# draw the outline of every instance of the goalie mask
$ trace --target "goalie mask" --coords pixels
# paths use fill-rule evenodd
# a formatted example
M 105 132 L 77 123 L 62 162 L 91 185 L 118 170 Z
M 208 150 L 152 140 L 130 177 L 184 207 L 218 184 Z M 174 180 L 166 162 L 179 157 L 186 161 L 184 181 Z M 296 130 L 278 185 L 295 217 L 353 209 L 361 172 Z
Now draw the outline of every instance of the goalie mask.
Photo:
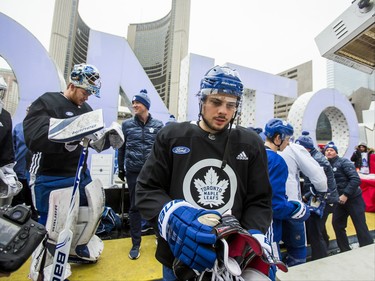
M 77 87 L 85 89 L 89 94 L 90 95 L 94 95 L 100 99 L 100 95 L 101 81 L 98 69 L 95 66 L 87 64 L 78 64 L 74 66 L 70 76 L 70 83 Z

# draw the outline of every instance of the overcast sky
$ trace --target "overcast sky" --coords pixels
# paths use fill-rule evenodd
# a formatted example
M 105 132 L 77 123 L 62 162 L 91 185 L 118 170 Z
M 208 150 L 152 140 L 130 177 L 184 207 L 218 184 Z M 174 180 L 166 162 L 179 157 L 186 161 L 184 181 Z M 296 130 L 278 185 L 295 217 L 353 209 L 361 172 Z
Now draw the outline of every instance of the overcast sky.
M 325 66 L 326 60 L 321 57 L 314 40 L 316 36 L 350 6 L 352 1 L 348 0 L 271 0 L 267 1 L 255 0 L 191 0 L 191 10 L 189 48 L 189 52 L 214 58 L 217 64 L 228 62 L 275 74 L 308 61 L 312 59 L 314 70 L 314 92 L 326 86 L 326 71 Z M 88 26 L 93 29 L 120 36 L 126 37 L 129 23 L 137 23 L 158 20 L 167 14 L 171 8 L 172 0 L 80 0 L 79 13 Z M 28 29 L 48 50 L 54 6 L 54 0 L 0 0 L 0 11 L 14 19 Z

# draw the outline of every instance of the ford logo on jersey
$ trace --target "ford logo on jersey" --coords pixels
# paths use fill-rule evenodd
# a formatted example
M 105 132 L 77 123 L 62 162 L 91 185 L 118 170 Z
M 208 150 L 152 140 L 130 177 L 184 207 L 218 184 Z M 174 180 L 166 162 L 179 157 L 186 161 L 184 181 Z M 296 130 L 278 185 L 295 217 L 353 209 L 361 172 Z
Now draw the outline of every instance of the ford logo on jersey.
M 174 147 L 172 150 L 173 153 L 178 154 L 188 154 L 190 151 L 190 149 L 186 147 L 182 146 L 176 146 L 178 147 Z

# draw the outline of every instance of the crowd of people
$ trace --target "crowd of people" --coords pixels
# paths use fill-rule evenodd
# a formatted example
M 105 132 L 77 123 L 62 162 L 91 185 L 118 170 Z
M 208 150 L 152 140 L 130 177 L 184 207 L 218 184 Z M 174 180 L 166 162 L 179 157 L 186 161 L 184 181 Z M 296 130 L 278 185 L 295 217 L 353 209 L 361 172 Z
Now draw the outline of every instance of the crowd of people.
M 77 166 L 84 150 L 81 145 L 91 147 L 100 152 L 112 146 L 118 152 L 118 177 L 127 184 L 129 195 L 129 222 L 132 245 L 127 256 L 134 261 L 141 256 L 142 229 L 152 228 L 157 237 L 156 259 L 162 264 L 163 280 L 194 280 L 198 278 L 230 278 L 241 275 L 244 280 L 262 276 L 276 281 L 276 271 L 307 262 L 307 243 L 311 248 L 311 260 L 328 257 L 329 239 L 326 228 L 328 217 L 331 213 L 333 227 L 340 252 L 351 250 L 346 231 L 348 217 L 352 218 L 360 248 L 374 242 L 366 223 L 365 204 L 361 194 L 359 173 L 370 173 L 370 156 L 374 151 L 361 141 L 350 159 L 338 156 L 338 149 L 334 142 L 327 143 L 322 154 L 306 131 L 293 142 L 294 129 L 291 123 L 278 118 L 271 118 L 263 128 L 247 128 L 234 124 L 241 106 L 243 86 L 239 73 L 228 66 L 216 66 L 209 69 L 200 82 L 198 96 L 199 120 L 178 122 L 172 114 L 166 124 L 150 115 L 151 101 L 145 88 L 134 94 L 131 101 L 134 116 L 124 121 L 119 134 L 122 140 L 120 144 L 110 136 L 98 146 L 96 140 L 86 141 L 56 142 L 49 140 L 49 123 L 51 118 L 63 119 L 93 112 L 87 101 L 90 96 L 100 97 L 101 79 L 98 68 L 88 64 L 74 65 L 66 90 L 45 93 L 32 102 L 23 121 L 13 129 L 10 114 L 0 105 L 0 171 L 2 204 L 27 204 L 32 209 L 33 219 L 45 225 L 49 234 L 47 241 L 38 247 L 33 254 L 29 277 L 33 280 L 49 280 L 53 270 L 54 256 L 58 235 L 52 226 L 58 219 L 61 226 L 65 224 L 69 202 L 65 200 L 77 178 Z M 79 238 L 73 240 L 69 257 L 76 262 L 95 263 L 103 252 L 103 242 L 95 233 L 104 201 L 103 194 L 93 192 L 95 185 L 85 161 L 78 174 L 79 208 L 73 215 L 86 225 L 79 230 L 73 226 L 73 232 L 80 232 Z M 3 82 L 0 88 L 1 98 L 7 90 Z M 236 261 L 234 265 L 228 266 L 228 258 Z M 71 273 L 69 267 L 63 277 L 68 278 Z M 279 248 L 283 245 L 286 249 L 284 256 Z M 88 210 L 84 216 L 81 207 Z M 63 206 L 56 211 L 56 204 Z

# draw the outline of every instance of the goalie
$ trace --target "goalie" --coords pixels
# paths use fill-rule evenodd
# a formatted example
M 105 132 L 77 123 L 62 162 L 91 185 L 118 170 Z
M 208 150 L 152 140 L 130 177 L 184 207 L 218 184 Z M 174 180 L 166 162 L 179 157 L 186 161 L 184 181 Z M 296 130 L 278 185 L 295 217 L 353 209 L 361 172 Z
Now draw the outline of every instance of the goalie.
M 207 72 L 201 81 L 199 94 L 199 120 L 194 122 L 171 123 L 160 130 L 157 136 L 151 153 L 139 175 L 136 188 L 136 204 L 145 219 L 153 221 L 159 233 L 156 257 L 163 265 L 163 280 L 184 280 L 213 275 L 219 280 L 221 276 L 231 276 L 235 279 L 252 272 L 267 278 L 270 263 L 274 263 L 271 249 L 264 235 L 270 226 L 272 215 L 271 197 L 272 193 L 267 171 L 267 157 L 262 141 L 256 133 L 244 128 L 233 124 L 239 110 L 243 93 L 243 85 L 237 71 L 225 66 L 215 66 Z M 222 215 L 229 209 L 232 214 L 228 217 Z M 226 277 L 223 280 L 233 280 Z
M 34 252 L 31 267 L 30 278 L 36 280 L 42 276 L 49 281 L 57 238 L 67 220 L 69 206 L 72 196 L 72 188 L 76 180 L 76 171 L 79 176 L 79 196 L 75 197 L 77 201 L 76 207 L 71 214 L 73 235 L 69 260 L 80 263 L 92 263 L 97 261 L 103 249 L 103 242 L 94 234 L 104 207 L 104 194 L 100 180 L 92 181 L 86 162 L 77 170 L 82 151 L 81 140 L 89 134 L 90 146 L 99 152 L 110 147 L 118 148 L 123 142 L 123 136 L 120 127 L 113 124 L 110 128 L 97 132 L 104 127 L 101 109 L 94 112 L 87 102 L 88 98 L 93 95 L 99 98 L 101 83 L 99 72 L 95 66 L 87 64 L 79 64 L 74 66 L 70 76 L 70 81 L 64 92 L 48 92 L 39 97 L 31 104 L 28 114 L 23 122 L 26 145 L 33 154 L 29 172 L 36 177 L 31 179 L 30 183 L 36 206 L 40 217 L 39 222 L 45 225 L 48 232 L 48 241 L 42 245 Z M 70 274 L 69 265 L 64 277 L 67 278 Z

